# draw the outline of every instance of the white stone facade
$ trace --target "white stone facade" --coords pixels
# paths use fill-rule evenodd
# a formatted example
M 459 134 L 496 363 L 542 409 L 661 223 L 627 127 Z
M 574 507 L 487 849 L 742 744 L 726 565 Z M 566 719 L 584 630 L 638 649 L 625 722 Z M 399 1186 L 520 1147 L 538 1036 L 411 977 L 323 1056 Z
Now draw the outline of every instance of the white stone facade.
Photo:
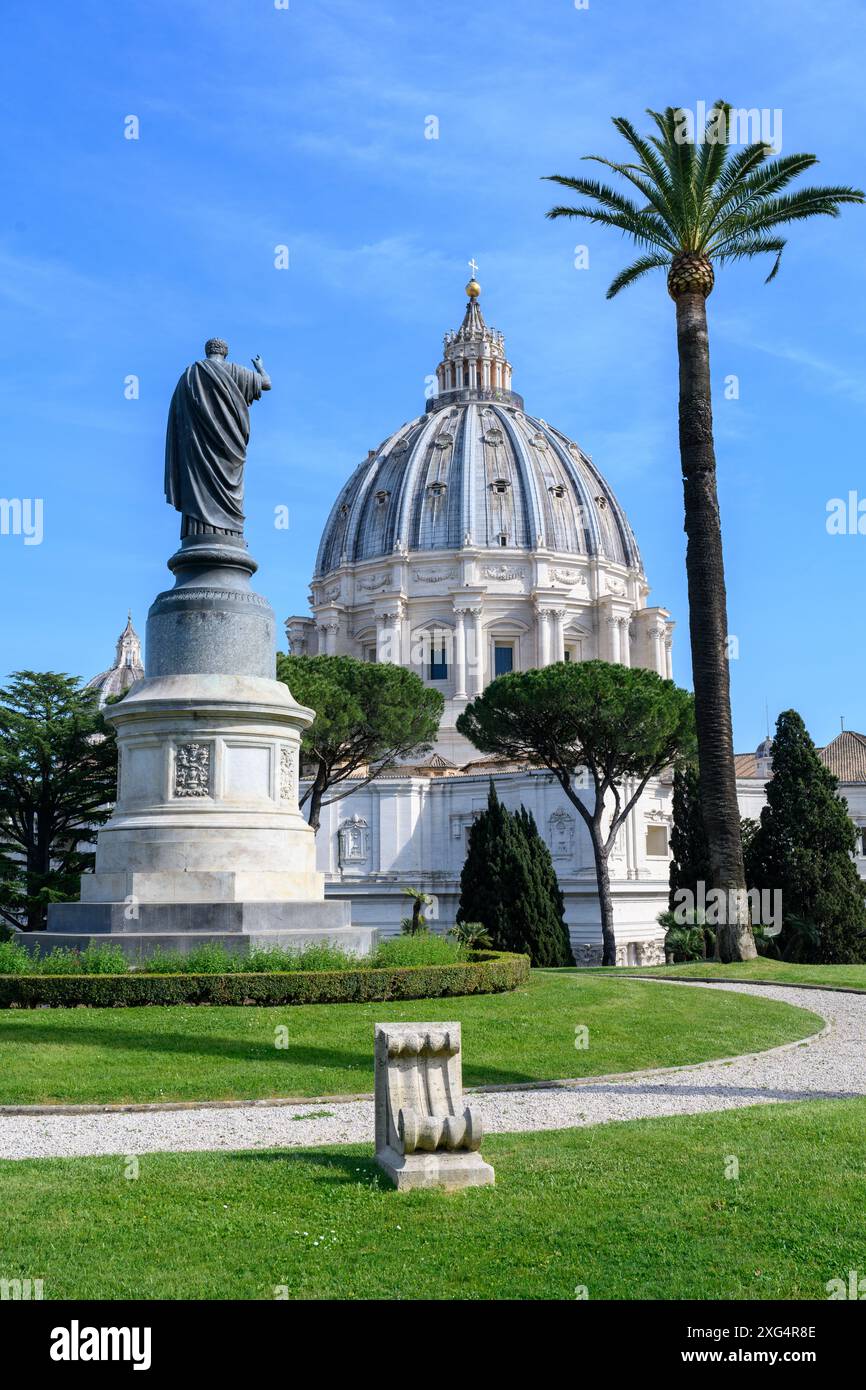
M 434 395 L 422 415 L 404 425 L 369 454 L 344 485 L 325 524 L 311 590 L 311 615 L 294 615 L 285 623 L 290 649 L 297 654 L 331 653 L 406 665 L 445 696 L 445 709 L 434 756 L 426 766 L 400 770 L 323 809 L 316 850 L 328 897 L 350 898 L 354 923 L 396 933 L 408 911 L 404 887 L 422 888 L 434 896 L 437 925 L 444 930 L 455 921 L 468 825 L 486 804 L 490 771 L 455 727 L 460 712 L 497 675 L 567 660 L 599 659 L 648 668 L 670 679 L 673 623 L 667 609 L 648 606 L 649 587 L 634 534 L 611 488 L 579 445 L 527 410 L 514 390 L 503 335 L 485 325 L 478 303 L 480 287 L 472 280 L 462 326 L 446 336 Z M 609 863 L 618 964 L 652 964 L 664 958 L 658 914 L 667 908 L 672 784 L 664 778 L 650 784 L 621 830 Z M 499 798 L 510 808 L 526 805 L 549 844 L 562 890 L 575 958 L 583 965 L 601 961 L 601 933 L 592 850 L 584 824 L 549 773 L 494 769 Z M 743 816 L 759 817 L 772 760 L 767 740 L 756 753 L 739 759 L 738 793 Z M 861 786 L 842 786 L 861 827 L 859 871 L 866 877 L 866 771 Z
M 673 623 L 666 609 L 647 606 L 649 588 L 635 537 L 611 488 L 579 445 L 538 417 L 529 416 L 514 389 L 503 336 L 483 321 L 473 280 L 463 323 L 445 338 L 435 394 L 423 415 L 403 426 L 369 454 L 343 487 L 324 528 L 311 593 L 311 616 L 291 616 L 286 625 L 290 649 L 297 654 L 331 653 L 406 665 L 445 696 L 445 709 L 432 765 L 383 778 L 323 810 L 317 841 L 317 867 L 325 874 L 327 895 L 351 898 L 353 922 L 395 933 L 408 910 L 404 887 L 422 887 L 434 896 L 440 928 L 455 921 L 468 826 L 486 802 L 490 771 L 478 766 L 478 751 L 456 731 L 456 718 L 496 675 L 571 660 L 599 659 L 646 667 L 670 678 Z M 619 835 L 610 863 L 618 949 L 623 963 L 651 963 L 663 958 L 657 916 L 667 905 L 669 787 L 649 788 Z M 550 846 L 563 892 L 576 959 L 589 964 L 600 957 L 601 942 L 594 863 L 585 826 L 549 773 L 496 771 L 498 793 L 507 807 L 528 806 Z
M 421 888 L 433 896 L 433 907 L 427 913 L 436 929 L 447 929 L 455 921 L 469 826 L 487 803 L 490 774 L 486 771 L 439 775 L 419 773 L 379 779 L 323 809 L 317 840 L 317 868 L 325 874 L 326 895 L 351 899 L 353 924 L 397 933 L 411 906 L 402 890 L 406 887 Z M 667 907 L 670 784 L 662 783 L 645 793 L 620 832 L 610 863 L 618 945 L 624 964 L 650 964 L 662 959 L 657 914 Z M 601 942 L 595 871 L 587 829 L 550 773 L 541 770 L 498 774 L 495 779 L 499 798 L 512 811 L 523 805 L 534 814 L 539 831 L 549 846 L 564 898 L 573 951 L 580 964 L 600 960 Z M 347 863 L 344 852 L 348 829 L 359 856 Z

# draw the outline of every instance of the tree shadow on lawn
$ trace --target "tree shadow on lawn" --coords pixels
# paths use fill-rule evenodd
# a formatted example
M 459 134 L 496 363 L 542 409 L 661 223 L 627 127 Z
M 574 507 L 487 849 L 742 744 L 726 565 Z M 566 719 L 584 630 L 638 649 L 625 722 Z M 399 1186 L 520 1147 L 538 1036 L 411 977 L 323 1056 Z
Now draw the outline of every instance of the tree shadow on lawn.
M 155 1033 L 128 1029 L 104 1031 L 96 1028 L 36 1024 L 27 1028 L 25 1033 L 15 1032 L 12 1027 L 5 1028 L 0 1020 L 0 1042 L 12 1042 L 18 1047 L 27 1042 L 60 1046 L 81 1044 L 111 1050 L 125 1050 L 261 1062 L 277 1066 L 289 1060 L 307 1065 L 330 1067 L 351 1067 L 372 1070 L 373 1058 L 372 1029 L 369 1053 L 292 1044 L 287 1048 L 276 1048 L 273 1041 L 195 1035 L 184 1033 Z
M 287 1064 L 313 1068 L 361 1071 L 366 1074 L 364 1085 L 372 1089 L 373 1059 L 373 1030 L 370 1024 L 370 1047 L 368 1052 L 292 1043 L 290 1038 L 288 1047 L 277 1049 L 272 1041 L 158 1032 L 138 1031 L 131 1029 L 102 1030 L 96 1027 L 66 1026 L 60 1023 L 34 1024 L 21 1031 L 0 1019 L 0 1042 L 12 1042 L 18 1049 L 25 1043 L 59 1046 L 79 1044 L 109 1050 L 169 1054 L 180 1057 L 197 1057 L 265 1064 L 276 1069 Z M 464 1069 L 465 1085 L 506 1084 L 550 1078 L 512 1068 L 502 1068 L 478 1064 Z M 361 1089 L 358 1077 L 347 1089 L 352 1092 Z
M 393 1185 L 380 1170 L 372 1157 L 339 1153 L 330 1153 L 323 1150 L 309 1150 L 293 1149 L 259 1151 L 253 1150 L 236 1151 L 231 1156 L 240 1162 L 292 1164 L 300 1163 L 321 1171 L 316 1175 L 319 1182 L 371 1186 L 387 1192 L 397 1192 Z

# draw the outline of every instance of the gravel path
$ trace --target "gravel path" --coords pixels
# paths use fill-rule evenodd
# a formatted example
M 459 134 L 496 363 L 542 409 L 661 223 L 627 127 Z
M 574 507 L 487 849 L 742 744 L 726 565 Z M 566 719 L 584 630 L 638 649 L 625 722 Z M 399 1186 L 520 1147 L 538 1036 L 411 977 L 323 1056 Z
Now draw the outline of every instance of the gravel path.
M 658 981 L 659 987 L 720 989 L 754 994 L 799 1006 L 821 1015 L 830 1025 L 829 1031 L 811 1042 L 726 1061 L 610 1079 L 596 1078 L 539 1089 L 520 1089 L 473 1095 L 472 1104 L 481 1112 L 486 1132 L 512 1132 L 573 1127 L 656 1116 L 724 1110 L 771 1102 L 816 1098 L 843 1098 L 866 1094 L 866 995 L 739 984 L 702 985 Z M 367 1099 L 342 1102 L 312 1102 L 288 1105 L 258 1104 L 225 1109 L 213 1108 L 65 1115 L 0 1115 L 0 1158 L 11 1159 L 177 1151 L 234 1150 L 274 1147 L 314 1147 L 345 1142 L 373 1142 L 373 1104 Z

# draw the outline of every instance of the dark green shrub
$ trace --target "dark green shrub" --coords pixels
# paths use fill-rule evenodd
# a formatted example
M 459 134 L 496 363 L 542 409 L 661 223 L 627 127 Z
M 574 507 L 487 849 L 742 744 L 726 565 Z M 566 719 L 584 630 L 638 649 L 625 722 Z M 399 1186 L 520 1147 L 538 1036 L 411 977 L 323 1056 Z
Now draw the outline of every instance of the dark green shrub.
M 368 1002 L 502 992 L 517 988 L 529 980 L 529 962 L 527 956 L 492 952 L 472 952 L 469 959 L 447 964 L 309 971 L 299 970 L 263 973 L 232 972 L 225 974 L 152 974 L 142 971 L 116 975 L 95 974 L 83 975 L 9 974 L 0 976 L 0 1007 L 77 1006 L 112 1007 L 181 1004 L 258 1005 Z
M 837 794 L 838 782 L 820 760 L 800 715 L 792 709 L 779 715 L 772 747 L 772 774 L 758 828 L 746 845 L 745 859 L 748 887 L 780 892 L 784 927 L 776 945 L 782 959 L 828 964 L 858 963 L 866 960 L 866 914 L 861 881 L 852 857 L 855 849 L 855 829 L 844 800 Z
M 564 903 L 547 844 L 539 836 L 533 816 L 523 807 L 514 814 L 501 805 L 491 778 L 488 806 L 470 826 L 468 855 L 461 874 L 461 892 L 457 922 L 482 922 L 496 950 L 526 952 L 534 966 L 556 967 L 574 965 L 564 913 Z
M 418 966 L 432 964 L 451 964 L 467 958 L 460 946 L 444 937 L 423 932 L 415 934 L 406 934 L 379 943 L 371 959 L 371 964 L 376 967 Z
M 32 968 L 32 959 L 28 951 L 16 941 L 9 939 L 0 941 L 0 974 L 12 974 L 25 973 Z

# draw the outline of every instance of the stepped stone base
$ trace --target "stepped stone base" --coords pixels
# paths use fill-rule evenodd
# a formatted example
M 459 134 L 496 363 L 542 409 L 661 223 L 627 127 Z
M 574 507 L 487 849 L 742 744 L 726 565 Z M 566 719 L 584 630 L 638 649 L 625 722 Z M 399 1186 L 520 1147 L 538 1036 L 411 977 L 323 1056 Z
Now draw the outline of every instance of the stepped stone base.
M 277 906 L 285 902 L 287 906 L 307 901 L 322 906 L 321 874 L 303 869 L 266 871 L 208 870 L 166 871 L 160 870 L 109 872 L 83 875 L 81 879 L 81 902 L 89 905 L 120 904 L 128 908 L 130 903 L 149 904 L 215 904 L 270 903 Z M 56 915 L 52 910 L 52 923 Z
M 312 945 L 332 944 L 360 956 L 370 954 L 378 935 L 375 929 L 351 926 L 348 904 L 330 901 L 283 902 L 261 901 L 198 903 L 140 903 L 136 910 L 123 901 L 111 903 L 71 903 L 54 905 L 48 931 L 23 933 L 16 938 L 34 954 L 43 955 L 56 947 L 84 949 L 89 945 L 110 944 L 119 946 L 129 960 L 144 959 L 157 950 L 185 953 L 199 946 L 218 944 L 234 954 L 276 947 L 299 950 Z
M 472 1186 L 495 1185 L 494 1168 L 476 1152 L 401 1154 L 389 1146 L 376 1154 L 376 1163 L 399 1191 L 429 1188 L 455 1190 Z

